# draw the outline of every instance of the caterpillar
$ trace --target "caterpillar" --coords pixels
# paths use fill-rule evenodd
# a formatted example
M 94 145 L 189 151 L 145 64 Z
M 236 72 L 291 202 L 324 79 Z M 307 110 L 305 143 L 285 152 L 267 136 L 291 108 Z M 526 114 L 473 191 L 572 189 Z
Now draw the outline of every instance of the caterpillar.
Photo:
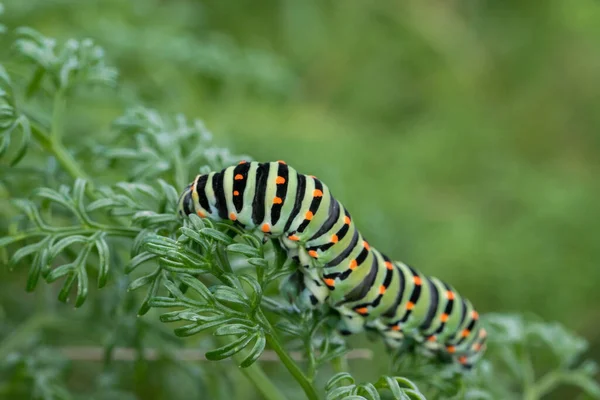
M 178 211 L 182 216 L 194 213 L 203 218 L 232 221 L 247 230 L 259 229 L 266 235 L 279 240 L 288 257 L 298 263 L 298 271 L 290 279 L 298 279 L 299 287 L 296 302 L 302 307 L 314 307 L 325 302 L 339 313 L 338 331 L 343 335 L 361 332 L 366 328 L 378 331 L 388 346 L 398 349 L 408 337 L 418 344 L 429 354 L 434 354 L 469 369 L 485 351 L 486 332 L 481 325 L 479 316 L 469 300 L 462 297 L 448 284 L 434 277 L 427 277 L 405 263 L 393 261 L 370 245 L 359 232 L 346 208 L 333 197 L 328 187 L 316 177 L 301 174 L 282 161 L 264 163 L 243 161 L 220 171 L 198 175 L 180 196 Z

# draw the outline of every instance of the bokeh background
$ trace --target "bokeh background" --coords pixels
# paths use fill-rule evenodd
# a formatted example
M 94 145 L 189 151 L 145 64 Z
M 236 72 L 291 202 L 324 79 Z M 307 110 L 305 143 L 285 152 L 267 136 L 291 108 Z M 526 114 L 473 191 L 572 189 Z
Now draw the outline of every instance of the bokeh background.
M 121 71 L 118 93 L 93 94 L 94 113 L 87 112 L 85 122 L 71 121 L 71 130 L 82 135 L 103 134 L 126 106 L 139 103 L 170 113 L 202 118 L 221 144 L 262 161 L 283 159 L 303 173 L 318 175 L 347 206 L 371 243 L 392 256 L 453 284 L 484 312 L 532 312 L 548 320 L 561 322 L 591 341 L 591 357 L 600 358 L 600 123 L 600 4 L 596 1 L 380 1 L 267 0 L 260 3 L 248 0 L 85 0 L 3 0 L 6 9 L 1 21 L 10 28 L 26 25 L 60 39 L 90 37 L 106 49 L 107 59 Z M 9 273 L 1 269 L 2 312 L 15 321 L 33 313 L 44 297 L 28 295 L 31 302 L 11 300 L 24 295 L 25 271 Z

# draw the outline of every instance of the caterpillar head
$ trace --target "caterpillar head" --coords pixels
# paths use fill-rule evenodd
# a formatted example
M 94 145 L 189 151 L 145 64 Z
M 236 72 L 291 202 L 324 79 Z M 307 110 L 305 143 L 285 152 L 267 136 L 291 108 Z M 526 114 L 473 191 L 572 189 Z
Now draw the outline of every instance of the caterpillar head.
M 201 175 L 203 174 L 197 176 L 193 182 L 189 185 L 188 185 L 179 198 L 178 212 L 181 217 L 195 213 L 202 218 L 203 218 L 210 214 L 201 204 L 198 191 L 200 189 L 204 200 L 206 197 L 203 192 L 207 179 L 208 175 Z
M 193 201 L 192 196 L 193 187 L 193 183 L 190 183 L 184 190 L 180 196 L 178 202 L 178 214 L 183 217 L 192 213 L 195 213 Z

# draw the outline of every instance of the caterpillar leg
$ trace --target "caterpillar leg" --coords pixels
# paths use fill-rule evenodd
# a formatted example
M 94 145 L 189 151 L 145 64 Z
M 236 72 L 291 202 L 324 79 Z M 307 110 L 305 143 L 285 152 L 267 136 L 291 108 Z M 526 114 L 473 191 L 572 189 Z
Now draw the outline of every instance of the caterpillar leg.
M 364 330 L 364 325 L 365 323 L 364 318 L 352 310 L 349 310 L 343 307 L 342 307 L 337 310 L 339 312 L 340 316 L 337 326 L 337 329 L 341 335 L 345 336 L 361 332 Z
M 302 311 L 314 309 L 325 302 L 329 294 L 329 292 L 325 285 L 320 281 L 314 270 L 307 270 L 301 267 L 300 269 L 287 278 L 282 284 L 280 288 L 281 292 L 289 301 L 297 306 Z

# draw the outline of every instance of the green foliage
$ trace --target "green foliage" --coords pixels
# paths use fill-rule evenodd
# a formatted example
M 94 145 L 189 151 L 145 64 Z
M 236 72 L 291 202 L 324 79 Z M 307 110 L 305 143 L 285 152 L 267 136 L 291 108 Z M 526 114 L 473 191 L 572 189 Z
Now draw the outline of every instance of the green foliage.
M 116 84 L 117 73 L 115 68 L 105 65 L 104 50 L 88 38 L 81 41 L 70 39 L 59 47 L 54 39 L 49 39 L 32 28 L 17 28 L 15 33 L 17 37 L 14 44 L 16 51 L 35 67 L 35 71 L 26 91 L 27 96 L 32 96 L 39 90 L 45 80 L 49 81 L 52 90 L 58 93 L 63 93 L 78 87 L 86 85 L 97 85 L 112 86 Z
M 15 99 L 10 78 L 4 67 L 0 63 L 0 132 L 2 135 L 0 146 L 0 159 L 5 158 L 11 143 L 18 138 L 20 142 L 14 150 L 14 154 L 10 160 L 10 165 L 15 165 L 24 156 L 31 137 L 31 128 L 28 120 L 26 116 L 18 113 Z
M 356 384 L 354 378 L 348 373 L 343 372 L 335 375 L 328 381 L 326 387 L 327 395 L 326 400 L 345 399 L 365 399 L 380 400 L 381 398 L 379 391 L 388 389 L 391 393 L 393 399 L 402 400 L 416 399 L 417 400 L 424 400 L 425 398 L 414 384 L 407 379 L 403 378 L 385 376 L 381 377 L 376 383 Z M 349 383 L 346 385 L 341 385 L 344 381 Z
M 275 242 L 227 224 L 191 217 L 181 220 L 175 213 L 179 191 L 200 171 L 216 170 L 250 156 L 232 154 L 222 137 L 230 131 L 252 132 L 243 125 L 282 114 L 299 125 L 289 138 L 290 147 L 313 134 L 311 122 L 320 121 L 338 135 L 334 144 L 355 143 L 362 154 L 365 147 L 346 129 L 355 126 L 357 99 L 371 96 L 379 106 L 366 110 L 369 132 L 383 120 L 394 124 L 398 109 L 421 112 L 430 91 L 444 113 L 445 96 L 456 89 L 453 84 L 438 91 L 408 81 L 418 95 L 411 99 L 388 83 L 370 86 L 389 68 L 376 59 L 344 89 L 342 70 L 315 77 L 319 66 L 311 64 L 310 51 L 292 46 L 280 51 L 298 62 L 293 67 L 273 51 L 203 28 L 198 37 L 192 33 L 197 24 L 192 3 L 93 1 L 77 3 L 81 14 L 70 24 L 83 24 L 89 39 L 53 39 L 31 28 L 15 28 L 23 17 L 27 26 L 36 26 L 35 15 L 58 12 L 67 21 L 75 2 L 34 0 L 10 4 L 11 19 L 0 27 L 1 54 L 0 75 L 0 206 L 1 223 L 0 258 L 12 271 L 1 271 L 0 310 L 0 397 L 52 399 L 87 398 L 255 398 L 476 399 L 542 399 L 566 389 L 600 399 L 596 364 L 587 358 L 589 344 L 560 325 L 514 315 L 486 315 L 485 322 L 490 334 L 489 351 L 476 369 L 467 374 L 410 350 L 391 357 L 380 350 L 373 359 L 352 360 L 346 343 L 334 330 L 336 316 L 324 308 L 308 313 L 288 304 L 276 285 L 296 269 Z M 341 57 L 313 16 L 320 11 L 312 2 L 282 7 L 285 22 L 286 36 L 299 29 L 311 43 L 310 26 L 322 32 L 312 55 L 325 61 Z M 435 175 L 438 146 L 453 140 L 441 136 L 433 150 L 417 139 L 400 155 L 395 137 L 384 140 L 395 159 Z M 352 25 L 341 37 L 360 33 L 362 43 L 396 47 L 393 17 L 383 6 L 372 6 L 380 25 L 363 28 Z M 141 103 L 164 109 L 200 109 L 219 126 L 219 136 L 210 133 L 202 121 L 176 114 L 173 118 Z M 98 360 L 69 359 L 64 347 L 93 344 L 102 351 Z M 267 146 L 277 142 L 277 136 L 236 135 L 238 142 L 257 141 L 256 152 L 262 157 Z M 375 192 L 391 189 L 382 167 L 375 173 L 366 172 L 369 182 L 386 181 Z M 425 31 L 427 54 L 448 44 Z M 316 110 L 309 98 L 329 93 L 327 113 Z M 191 362 L 179 352 L 201 348 L 208 361 Z M 99 10 L 122 10 L 131 20 L 113 14 L 109 22 L 95 16 Z M 408 63 L 420 71 L 434 64 L 423 54 Z M 211 101 L 185 103 L 181 100 L 188 92 L 200 92 Z M 371 14 L 349 11 L 335 16 L 337 23 Z M 382 196 L 394 200 L 394 209 L 408 209 L 406 196 Z M 422 51 L 420 38 L 403 44 L 405 51 Z M 442 176 L 462 166 L 461 162 L 444 162 Z M 73 296 L 76 312 L 54 301 L 55 297 L 64 302 Z M 277 368 L 262 361 L 269 351 L 277 357 Z M 184 31 L 171 30 L 163 21 L 176 19 Z M 132 351 L 132 359 L 119 360 L 120 346 Z M 450 27 L 464 40 L 455 17 L 450 13 Z M 219 4 L 206 9 L 219 24 Z M 362 207 L 356 218 L 371 218 L 369 207 Z M 370 57 L 355 50 L 354 43 L 348 57 Z M 426 20 L 419 28 L 426 31 L 436 20 Z M 313 159 L 323 150 L 311 143 Z M 328 165 L 337 165 L 334 151 L 327 160 Z M 447 63 L 456 62 L 454 52 L 447 52 Z M 410 11 L 433 17 L 417 6 Z M 465 58 L 479 60 L 478 54 L 467 52 Z M 446 233 L 443 239 L 452 242 L 457 235 Z M 60 38 L 72 36 L 68 31 L 55 33 Z M 109 49 L 109 60 L 97 42 Z M 471 240 L 465 223 L 461 233 Z M 469 81 L 467 72 L 458 80 Z M 302 92 L 299 78 L 308 88 Z

